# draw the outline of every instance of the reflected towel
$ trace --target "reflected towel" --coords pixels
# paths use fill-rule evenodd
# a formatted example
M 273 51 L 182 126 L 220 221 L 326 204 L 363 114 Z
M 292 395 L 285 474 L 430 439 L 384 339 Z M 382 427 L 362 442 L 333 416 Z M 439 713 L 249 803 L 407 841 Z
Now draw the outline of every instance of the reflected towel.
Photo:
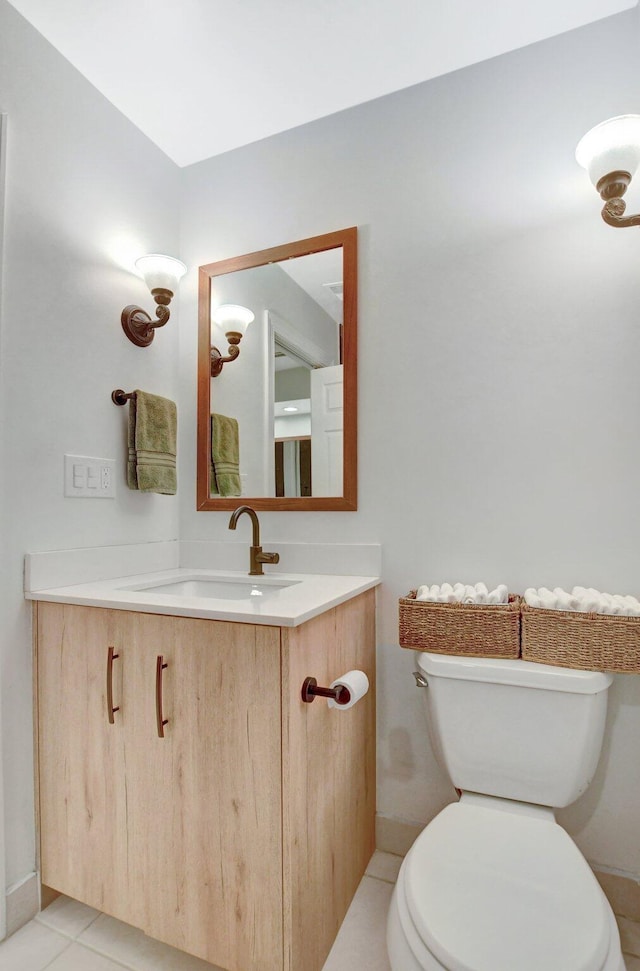
M 236 419 L 218 414 L 211 414 L 211 456 L 212 462 L 210 480 L 210 489 L 212 495 L 229 496 L 239 496 L 241 492 L 241 486 L 239 470 L 239 434 L 238 423 Z
M 129 404 L 127 482 L 130 489 L 146 492 L 174 495 L 177 490 L 176 463 L 177 421 L 177 411 L 175 402 L 137 389 Z

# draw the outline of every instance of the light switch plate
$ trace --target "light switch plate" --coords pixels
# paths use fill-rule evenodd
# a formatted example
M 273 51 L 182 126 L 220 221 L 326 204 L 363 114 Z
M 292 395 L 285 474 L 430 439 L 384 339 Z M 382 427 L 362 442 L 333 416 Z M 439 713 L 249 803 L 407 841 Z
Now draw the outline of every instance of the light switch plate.
M 110 459 L 64 454 L 64 497 L 99 498 L 115 498 L 115 460 Z

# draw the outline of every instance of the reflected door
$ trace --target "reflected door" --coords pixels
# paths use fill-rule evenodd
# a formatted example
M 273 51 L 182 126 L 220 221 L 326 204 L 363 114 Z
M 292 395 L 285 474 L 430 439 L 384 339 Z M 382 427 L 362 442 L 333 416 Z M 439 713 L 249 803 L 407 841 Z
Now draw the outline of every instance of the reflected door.
M 342 496 L 343 484 L 343 435 L 344 413 L 343 378 L 343 364 L 316 369 L 311 372 L 311 431 L 312 453 L 311 461 L 312 477 L 312 494 L 320 496 Z

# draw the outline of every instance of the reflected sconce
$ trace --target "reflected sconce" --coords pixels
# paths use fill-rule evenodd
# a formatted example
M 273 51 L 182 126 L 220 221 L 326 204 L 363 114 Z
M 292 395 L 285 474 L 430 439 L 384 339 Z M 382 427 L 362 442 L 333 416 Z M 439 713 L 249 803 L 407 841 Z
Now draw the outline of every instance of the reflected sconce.
M 640 115 L 629 114 L 608 119 L 593 128 L 583 136 L 576 149 L 576 161 L 586 169 L 593 184 L 605 202 L 601 216 L 607 224 L 615 227 L 640 226 L 640 215 L 624 216 L 626 205 L 622 198 L 640 163 Z
M 222 328 L 229 344 L 227 356 L 223 356 L 217 347 L 211 346 L 211 377 L 217 377 L 221 372 L 224 364 L 235 360 L 239 355 L 240 351 L 239 344 L 249 325 L 254 319 L 254 315 L 252 311 L 242 306 L 229 304 L 218 306 L 211 314 L 212 322 Z
M 180 280 L 187 271 L 185 264 L 169 256 L 157 254 L 149 254 L 141 257 L 135 261 L 135 267 L 142 276 L 157 304 L 155 320 L 143 309 L 135 305 L 127 305 L 122 312 L 121 323 L 126 336 L 137 346 L 146 347 L 152 342 L 156 328 L 163 326 L 170 317 L 169 304 L 175 293 Z

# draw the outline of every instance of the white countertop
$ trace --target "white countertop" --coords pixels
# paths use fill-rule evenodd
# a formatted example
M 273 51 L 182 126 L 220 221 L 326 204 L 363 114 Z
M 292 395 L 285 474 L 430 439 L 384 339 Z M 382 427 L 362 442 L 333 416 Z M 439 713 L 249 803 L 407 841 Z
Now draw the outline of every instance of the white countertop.
M 75 604 L 133 611 L 277 626 L 297 626 L 379 584 L 380 577 L 321 574 L 265 573 L 264 577 L 252 577 L 251 582 L 264 587 L 264 593 L 242 599 L 227 599 L 169 593 L 155 588 L 156 584 L 219 579 L 248 582 L 247 572 L 178 568 L 46 589 L 24 591 L 26 598 L 37 601 Z M 274 591 L 266 589 L 275 585 Z M 291 585 L 280 587 L 284 582 Z

